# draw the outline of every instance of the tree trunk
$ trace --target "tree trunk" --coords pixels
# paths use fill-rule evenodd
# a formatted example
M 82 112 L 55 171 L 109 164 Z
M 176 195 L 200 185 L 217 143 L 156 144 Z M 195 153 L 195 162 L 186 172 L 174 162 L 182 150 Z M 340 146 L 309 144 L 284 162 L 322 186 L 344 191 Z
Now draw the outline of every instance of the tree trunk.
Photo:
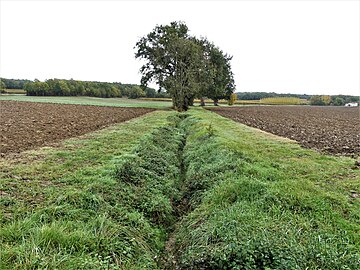
M 194 98 L 191 98 L 189 101 L 189 106 L 194 106 Z

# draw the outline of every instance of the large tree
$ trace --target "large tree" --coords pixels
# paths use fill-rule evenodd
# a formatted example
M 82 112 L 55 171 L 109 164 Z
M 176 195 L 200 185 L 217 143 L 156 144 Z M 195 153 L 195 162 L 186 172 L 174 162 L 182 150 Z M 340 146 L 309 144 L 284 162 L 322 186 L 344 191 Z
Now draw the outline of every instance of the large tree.
M 193 37 L 188 34 L 188 28 L 183 22 L 173 22 L 169 25 L 165 25 L 156 26 L 155 29 L 136 43 L 136 50 L 135 57 L 146 60 L 140 70 L 142 74 L 141 84 L 145 88 L 150 81 L 157 83 L 161 89 L 165 88 L 172 98 L 174 108 L 180 111 L 186 111 L 193 102 L 194 98 L 204 95 L 209 95 L 214 91 L 222 91 L 221 94 L 213 94 L 214 98 L 224 97 L 224 92 L 227 88 L 222 84 L 217 83 L 217 76 L 223 81 L 224 66 L 219 69 L 220 65 L 228 65 L 231 58 L 225 55 L 218 49 L 205 40 L 199 40 Z M 217 61 L 215 56 L 210 56 L 216 52 L 221 54 L 225 61 Z
M 203 81 L 202 86 L 202 91 L 199 92 L 199 98 L 206 96 L 214 101 L 214 105 L 218 105 L 218 99 L 229 99 L 231 94 L 235 91 L 235 85 L 232 71 L 230 62 L 232 57 L 226 54 L 212 43 L 205 39 L 195 41 L 200 43 L 203 48 L 204 52 L 204 57 L 206 60 L 206 66 L 205 71 L 202 77 Z

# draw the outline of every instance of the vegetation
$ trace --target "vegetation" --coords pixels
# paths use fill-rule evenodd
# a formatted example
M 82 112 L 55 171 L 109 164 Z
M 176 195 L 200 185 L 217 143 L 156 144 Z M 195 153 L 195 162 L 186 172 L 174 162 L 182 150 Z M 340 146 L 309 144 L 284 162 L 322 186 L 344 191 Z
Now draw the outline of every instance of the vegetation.
M 22 89 L 3 89 L 3 93 L 8 94 L 16 94 L 25 95 L 26 93 L 26 91 Z
M 6 87 L 5 83 L 1 80 L 0 81 L 0 93 L 4 93 L 6 88 Z
M 143 90 L 137 85 L 133 85 L 117 83 L 94 82 L 71 80 L 48 79 L 44 83 L 37 80 L 25 84 L 24 88 L 27 92 L 27 95 L 34 96 L 84 96 L 101 97 L 106 98 L 127 96 L 129 98 L 134 98 L 145 97 L 148 92 L 150 96 L 156 96 L 155 90 L 147 88 L 147 93 Z M 160 96 L 161 97 L 165 96 L 162 93 Z
M 359 102 L 360 98 L 359 96 L 341 95 L 333 95 L 315 96 L 303 94 L 304 95 L 298 94 L 281 94 L 270 92 L 237 92 L 237 98 L 242 101 L 249 100 L 249 101 L 264 100 L 267 98 L 277 98 L 281 97 L 286 98 L 284 97 L 291 98 L 298 98 L 303 101 L 300 103 L 306 103 L 302 100 L 308 100 L 311 105 L 327 105 L 342 106 L 350 102 Z
M 335 96 L 331 96 L 331 100 L 330 105 L 338 106 L 342 106 L 346 104 L 346 103 L 357 102 L 359 103 L 360 101 L 360 96 L 356 96 L 338 95 L 333 95 Z
M 1 192 L 0 237 L 1 269 L 177 269 L 357 269 L 360 258 L 359 216 L 360 203 L 357 197 L 349 194 L 360 194 L 360 172 L 355 168 L 353 159 L 325 156 L 260 132 L 199 108 L 185 114 L 171 111 L 158 111 L 89 136 L 84 140 L 77 139 L 69 141 L 63 148 L 31 152 L 14 162 L 5 159 L 1 161 L 0 180 Z
M 37 102 L 57 103 L 66 104 L 75 104 L 86 105 L 105 106 L 128 107 L 160 108 L 167 109 L 171 108 L 171 100 L 163 101 L 154 101 L 150 102 L 145 100 L 138 99 L 118 98 L 105 98 L 89 97 L 83 96 L 77 97 L 61 96 L 63 97 L 45 96 L 5 95 L 0 95 L 0 100 L 12 100 L 16 101 Z
M 18 80 L 1 78 L 0 83 L 0 89 L 1 93 L 14 93 L 14 89 L 18 91 L 15 93 L 24 93 L 19 91 L 21 89 L 25 90 L 27 95 L 32 96 L 85 96 L 109 98 L 110 97 L 121 97 L 125 96 L 132 99 L 143 97 L 152 97 L 163 98 L 169 96 L 164 92 L 159 92 L 152 88 L 146 87 L 144 90 L 137 85 L 128 84 L 100 82 L 82 81 L 76 80 L 50 79 L 42 82 L 37 79 L 33 81 L 27 80 Z
M 330 105 L 331 99 L 331 97 L 329 96 L 323 96 L 315 95 L 310 98 L 310 105 Z
M 148 199 L 145 194 L 133 188 L 128 180 L 121 177 L 121 167 L 133 147 L 139 143 L 138 149 L 145 145 L 150 146 L 155 135 L 151 135 L 154 129 L 167 124 L 166 118 L 173 112 L 156 112 L 89 136 L 86 140 L 69 140 L 66 148 L 31 152 L 21 163 L 1 160 L 0 183 L 1 191 L 0 206 L 0 269 L 156 269 L 154 258 L 158 248 L 162 247 L 165 230 L 145 216 L 139 208 Z M 158 198 L 150 197 L 150 202 L 157 203 Z M 142 139 L 145 134 L 150 134 Z
M 145 60 L 145 64 L 141 67 L 140 71 L 143 75 L 141 81 L 142 86 L 145 88 L 150 81 L 154 81 L 171 96 L 174 108 L 180 111 L 185 111 L 192 105 L 195 98 L 205 96 L 213 99 L 216 105 L 218 99 L 226 97 L 229 98 L 235 87 L 230 65 L 231 57 L 224 53 L 218 48 L 210 42 L 203 38 L 199 39 L 189 35 L 187 26 L 181 22 L 173 22 L 169 25 L 164 25 L 156 26 L 155 29 L 146 36 L 141 38 L 136 44 L 137 51 L 134 57 Z
M 237 92 L 237 98 L 240 100 L 259 100 L 264 98 L 283 97 L 291 97 L 309 100 L 311 97 L 311 95 L 303 94 L 289 94 L 291 93 L 285 94 L 280 94 L 272 92 Z
M 237 97 L 238 96 L 234 93 L 233 92 L 230 96 L 229 103 L 229 105 L 234 105 L 236 101 Z
M 1 88 L 12 89 L 23 89 L 25 84 L 31 82 L 31 80 L 19 79 L 12 79 L 0 78 L 1 83 Z
M 300 98 L 292 97 L 275 97 L 271 98 L 262 98 L 260 101 L 261 104 L 281 105 L 295 105 L 306 104 L 307 101 L 305 100 L 301 100 Z
M 357 269 L 360 257 L 359 218 L 359 200 L 350 197 L 350 188 L 359 191 L 360 176 L 359 171 L 354 168 L 352 160 L 323 156 L 311 151 L 304 150 L 297 146 L 279 141 L 257 133 L 249 128 L 235 124 L 229 120 L 199 111 L 195 114 L 203 120 L 195 121 L 185 149 L 185 160 L 187 188 L 187 198 L 195 209 L 182 219 L 175 232 L 176 237 L 174 251 L 178 260 L 178 269 Z M 212 128 L 211 136 L 205 136 L 208 122 L 220 123 Z

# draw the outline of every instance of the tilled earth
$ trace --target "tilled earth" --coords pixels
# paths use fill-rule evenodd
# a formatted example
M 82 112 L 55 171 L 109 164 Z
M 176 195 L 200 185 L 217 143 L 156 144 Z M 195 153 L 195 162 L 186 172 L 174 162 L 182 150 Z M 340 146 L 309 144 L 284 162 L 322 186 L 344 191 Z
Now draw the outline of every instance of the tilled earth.
M 218 107 L 210 109 L 221 115 L 246 125 L 260 129 L 271 133 L 298 141 L 302 146 L 335 155 L 345 155 L 355 157 L 360 156 L 360 107 L 330 107 L 296 106 L 244 106 L 242 107 L 232 107 L 230 108 Z
M 155 109 L 138 108 L 101 107 L 97 106 L 71 105 L 29 102 L 7 101 L 0 101 L 0 156 L 4 156 L 9 153 L 18 153 L 23 151 L 41 146 L 49 145 L 67 138 L 77 136 L 137 117 L 154 110 Z

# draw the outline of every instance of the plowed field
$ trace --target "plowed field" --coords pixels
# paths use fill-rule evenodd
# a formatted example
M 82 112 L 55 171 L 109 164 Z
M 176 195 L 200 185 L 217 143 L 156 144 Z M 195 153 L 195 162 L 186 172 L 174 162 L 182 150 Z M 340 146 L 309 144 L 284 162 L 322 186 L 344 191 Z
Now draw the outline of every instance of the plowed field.
M 4 156 L 8 153 L 15 153 L 41 146 L 45 146 L 55 142 L 58 142 L 64 139 L 77 136 L 137 117 L 154 110 L 145 108 L 130 108 L 108 107 L 58 104 L 27 102 L 7 101 L 0 101 L 0 156 Z
M 271 133 L 298 141 L 303 147 L 314 149 L 335 155 L 360 156 L 360 111 L 359 107 L 321 107 L 299 106 L 245 106 L 243 107 L 233 107 L 229 108 L 219 107 L 210 109 L 221 115 L 246 125 L 260 129 Z

